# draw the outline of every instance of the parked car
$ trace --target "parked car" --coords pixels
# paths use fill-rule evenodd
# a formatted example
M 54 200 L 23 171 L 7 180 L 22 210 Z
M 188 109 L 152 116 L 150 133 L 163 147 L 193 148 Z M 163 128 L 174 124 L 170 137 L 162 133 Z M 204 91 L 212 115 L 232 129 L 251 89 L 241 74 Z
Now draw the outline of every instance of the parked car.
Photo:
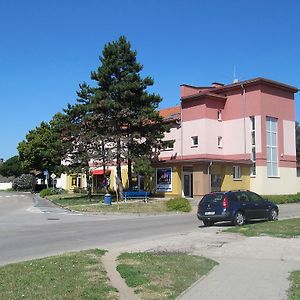
M 249 220 L 260 219 L 260 220 L 264 219 L 274 221 L 278 219 L 279 210 L 277 205 L 272 202 L 262 198 L 262 197 L 255 193 L 250 191 L 240 191 L 216 192 L 210 193 L 204 196 L 199 203 L 198 207 L 197 218 L 203 222 L 205 226 L 212 226 L 215 222 L 226 221 L 231 221 L 235 225 L 240 226 Z

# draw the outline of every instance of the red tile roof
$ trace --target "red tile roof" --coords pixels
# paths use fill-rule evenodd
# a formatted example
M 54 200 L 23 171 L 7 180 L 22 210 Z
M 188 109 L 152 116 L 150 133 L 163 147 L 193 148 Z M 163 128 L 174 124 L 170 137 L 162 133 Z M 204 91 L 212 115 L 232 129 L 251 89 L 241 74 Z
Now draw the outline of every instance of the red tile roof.
M 171 107 L 163 109 L 159 111 L 160 116 L 164 118 L 167 118 L 174 115 L 180 114 L 180 107 L 179 105 L 177 106 Z

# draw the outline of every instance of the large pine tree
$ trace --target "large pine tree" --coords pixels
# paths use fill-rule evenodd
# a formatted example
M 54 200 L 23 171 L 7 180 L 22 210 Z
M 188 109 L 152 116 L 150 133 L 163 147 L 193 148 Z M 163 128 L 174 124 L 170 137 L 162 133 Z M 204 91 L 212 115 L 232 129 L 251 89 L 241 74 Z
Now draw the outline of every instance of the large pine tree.
M 108 161 L 115 160 L 117 167 L 117 175 L 121 180 L 121 166 L 122 162 L 128 163 L 129 188 L 132 188 L 132 160 L 138 157 L 147 155 L 151 160 L 152 151 L 160 142 L 166 129 L 157 110 L 158 106 L 162 99 L 159 95 L 151 94 L 147 93 L 147 88 L 153 85 L 153 79 L 149 77 L 142 78 L 140 73 L 142 69 L 142 65 L 136 59 L 137 53 L 131 49 L 131 45 L 123 35 L 116 41 L 106 44 L 100 58 L 100 65 L 97 70 L 91 73 L 91 79 L 96 82 L 96 87 L 91 87 L 85 84 L 81 86 L 79 102 L 75 106 L 69 107 L 69 114 L 76 113 L 81 114 L 80 121 L 83 128 L 81 131 L 77 127 L 78 139 L 83 134 L 91 139 L 89 142 L 93 149 L 88 153 L 93 157 L 98 157 L 104 166 Z M 80 143 L 77 140 L 77 147 Z

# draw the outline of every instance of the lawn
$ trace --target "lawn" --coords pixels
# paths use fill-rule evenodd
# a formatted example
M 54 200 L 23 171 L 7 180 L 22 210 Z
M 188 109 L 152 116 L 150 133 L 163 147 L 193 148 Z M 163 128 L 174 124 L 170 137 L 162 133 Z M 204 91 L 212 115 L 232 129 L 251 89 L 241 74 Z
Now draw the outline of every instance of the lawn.
M 299 300 L 300 298 L 300 271 L 294 271 L 296 272 L 292 272 L 290 276 L 291 286 L 289 291 L 288 298 L 290 300 Z
M 46 258 L 11 264 L 0 267 L 0 299 L 10 300 L 15 299 L 49 300 L 86 299 L 119 299 L 119 293 L 111 284 L 101 260 L 105 250 L 93 249 L 74 253 L 70 253 Z M 124 253 L 119 256 L 117 269 L 128 285 L 134 289 L 141 299 L 174 299 L 201 277 L 209 272 L 217 263 L 207 258 L 180 253 Z
M 142 200 L 129 200 L 125 203 L 126 202 L 119 202 L 119 206 L 115 201 L 110 205 L 106 205 L 102 203 L 103 196 L 94 196 L 90 199 L 85 196 L 76 196 L 76 198 L 71 195 L 55 195 L 49 196 L 47 198 L 57 204 L 68 209 L 81 212 L 88 212 L 111 213 L 115 212 L 124 213 L 149 213 L 147 214 L 165 213 L 173 210 L 167 206 L 167 200 L 151 200 L 146 203 Z
M 300 218 L 294 218 L 296 219 L 291 219 L 272 222 L 261 222 L 250 224 L 245 225 L 240 227 L 236 227 L 230 228 L 224 231 L 238 233 L 248 236 L 270 236 L 286 238 L 300 237 Z
M 101 257 L 106 251 L 96 249 L 96 250 L 83 251 L 76 253 L 72 253 L 14 264 L 7 265 L 0 268 L 0 299 L 39 299 L 48 300 L 53 299 L 57 300 L 62 299 L 118 299 L 118 292 L 111 285 L 101 261 Z
M 166 253 L 127 253 L 121 254 L 118 258 L 118 265 L 117 269 L 126 282 L 128 286 L 132 287 L 141 299 L 174 299 L 201 277 L 209 272 L 217 263 L 207 258 L 179 253 Z

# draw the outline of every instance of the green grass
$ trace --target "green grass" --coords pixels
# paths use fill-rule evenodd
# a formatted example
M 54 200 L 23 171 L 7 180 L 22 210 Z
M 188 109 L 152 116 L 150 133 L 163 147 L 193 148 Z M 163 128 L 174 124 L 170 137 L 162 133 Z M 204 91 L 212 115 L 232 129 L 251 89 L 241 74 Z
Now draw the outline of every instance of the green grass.
M 288 295 L 288 299 L 291 300 L 299 300 L 300 298 L 300 271 L 295 271 L 293 272 L 292 272 L 289 278 L 291 282 L 291 284 Z
M 209 272 L 217 263 L 209 259 L 202 257 L 189 255 L 181 253 L 123 253 L 118 258 L 118 265 L 117 269 L 126 282 L 128 286 L 132 287 L 141 299 L 174 299 L 201 277 Z
M 101 261 L 101 257 L 106 251 L 96 249 L 94 250 L 83 251 L 76 253 L 70 253 L 58 256 L 7 265 L 0 268 L 0 299 L 10 300 L 11 299 L 26 299 L 37 300 L 41 299 L 45 300 L 76 299 L 118 299 L 118 292 L 111 285 Z
M 240 233 L 246 236 L 270 236 L 286 238 L 300 237 L 300 218 L 296 218 L 294 219 L 285 220 L 270 222 L 260 222 L 252 224 L 248 224 L 240 227 L 235 227 L 225 230 L 226 232 Z
M 119 202 L 119 206 L 115 201 L 112 205 L 105 205 L 102 203 L 103 199 L 103 195 L 93 196 L 90 200 L 87 196 L 61 195 L 53 195 L 46 198 L 61 206 L 67 208 L 71 210 L 82 212 L 105 213 L 147 213 L 149 214 L 164 213 L 172 211 L 172 209 L 167 206 L 167 200 L 151 200 L 146 203 L 143 200 L 135 201 L 128 200 L 127 202 Z
M 295 203 L 296 203 L 300 202 L 300 193 L 296 193 L 298 194 L 282 195 L 264 195 L 263 198 L 267 199 L 277 204 Z

